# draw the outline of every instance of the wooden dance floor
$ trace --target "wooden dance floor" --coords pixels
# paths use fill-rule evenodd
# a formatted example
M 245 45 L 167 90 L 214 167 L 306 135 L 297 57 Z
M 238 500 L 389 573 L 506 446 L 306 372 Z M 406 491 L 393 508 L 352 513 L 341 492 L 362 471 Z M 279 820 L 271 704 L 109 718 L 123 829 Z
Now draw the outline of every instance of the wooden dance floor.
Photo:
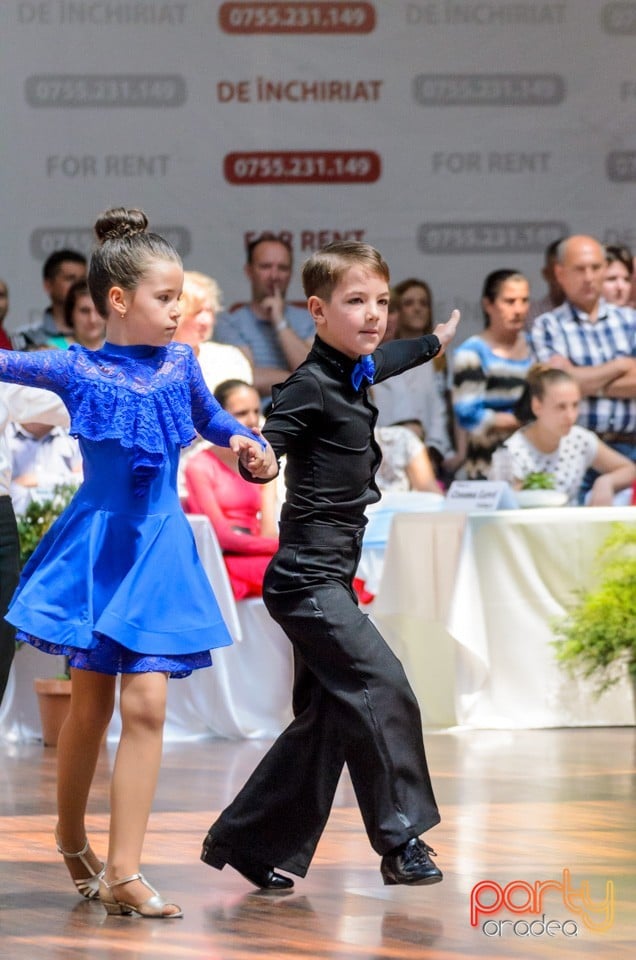
M 427 750 L 443 820 L 426 838 L 436 847 L 444 883 L 420 888 L 386 887 L 381 883 L 378 858 L 368 845 L 347 776 L 341 782 L 333 813 L 310 873 L 288 896 L 258 893 L 230 868 L 218 873 L 199 862 L 200 841 L 215 813 L 229 801 L 268 745 L 262 742 L 216 740 L 167 746 L 158 793 L 145 848 L 144 869 L 151 883 L 185 909 L 185 919 L 169 921 L 107 917 L 101 905 L 77 897 L 54 847 L 55 751 L 36 745 L 0 745 L 0 957 L 5 960 L 157 960 L 164 957 L 190 960 L 443 960 L 478 957 L 524 960 L 528 958 L 632 958 L 636 949 L 636 730 L 627 727 L 522 731 L 451 731 L 426 735 Z M 103 749 L 90 816 L 90 834 L 97 852 L 105 851 L 108 770 L 113 747 Z M 471 898 L 476 911 L 476 926 L 471 925 Z M 539 881 L 554 881 L 542 890 Z M 473 891 L 482 880 L 492 882 Z

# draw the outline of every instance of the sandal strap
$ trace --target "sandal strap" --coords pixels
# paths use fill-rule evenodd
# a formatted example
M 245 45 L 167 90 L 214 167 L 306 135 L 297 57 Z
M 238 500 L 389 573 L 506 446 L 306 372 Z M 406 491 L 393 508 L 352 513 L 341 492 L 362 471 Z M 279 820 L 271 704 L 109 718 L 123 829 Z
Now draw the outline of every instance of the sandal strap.
M 56 841 L 56 847 L 58 852 L 63 856 L 72 859 L 81 859 L 87 852 L 89 848 L 89 842 L 87 838 L 83 847 L 80 851 L 73 853 L 68 852 L 63 849 L 58 839 L 56 833 L 55 837 Z
M 141 882 L 155 897 L 159 896 L 158 892 L 147 880 L 142 873 L 139 872 L 127 877 L 109 882 L 102 880 L 109 889 L 115 887 L 137 880 Z
M 109 882 L 104 879 L 103 881 L 106 886 L 110 888 L 125 884 L 132 881 L 139 880 L 147 886 L 149 886 L 144 879 L 142 873 L 136 873 L 121 879 L 114 880 Z

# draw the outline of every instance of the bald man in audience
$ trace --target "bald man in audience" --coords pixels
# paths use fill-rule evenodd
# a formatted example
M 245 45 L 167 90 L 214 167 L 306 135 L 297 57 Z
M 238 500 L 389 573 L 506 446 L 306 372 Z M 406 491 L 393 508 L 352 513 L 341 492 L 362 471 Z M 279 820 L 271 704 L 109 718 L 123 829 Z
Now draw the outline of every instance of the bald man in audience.
M 594 432 L 608 445 L 636 461 L 636 313 L 630 308 L 609 304 L 601 297 L 606 265 L 605 251 L 601 243 L 591 236 L 573 235 L 559 243 L 554 275 L 566 295 L 560 306 L 537 317 L 528 333 L 537 359 L 569 372 L 578 383 L 582 393 L 579 423 Z

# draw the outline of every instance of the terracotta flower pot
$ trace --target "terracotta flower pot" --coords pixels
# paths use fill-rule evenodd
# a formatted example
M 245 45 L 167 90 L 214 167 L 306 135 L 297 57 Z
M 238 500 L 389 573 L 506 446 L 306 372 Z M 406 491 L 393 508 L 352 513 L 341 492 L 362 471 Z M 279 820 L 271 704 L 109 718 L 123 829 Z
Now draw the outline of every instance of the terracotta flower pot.
M 34 679 L 34 688 L 38 698 L 41 722 L 43 745 L 48 746 L 57 746 L 59 732 L 68 712 L 70 705 L 71 684 L 69 680 L 61 679 Z

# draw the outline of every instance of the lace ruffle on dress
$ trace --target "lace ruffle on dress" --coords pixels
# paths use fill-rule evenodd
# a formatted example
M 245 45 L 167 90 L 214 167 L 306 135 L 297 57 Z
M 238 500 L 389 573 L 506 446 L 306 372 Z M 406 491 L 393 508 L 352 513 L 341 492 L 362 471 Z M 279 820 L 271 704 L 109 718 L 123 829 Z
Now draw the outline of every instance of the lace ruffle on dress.
M 84 481 L 68 507 L 44 537 L 24 569 L 7 617 L 25 640 L 49 652 L 66 654 L 73 666 L 108 673 L 159 670 L 185 677 L 191 670 L 211 663 L 209 650 L 232 643 L 206 575 L 200 563 L 190 527 L 179 503 L 176 484 L 179 449 L 193 441 L 195 430 L 214 443 L 226 446 L 232 434 L 253 435 L 222 409 L 206 387 L 191 348 L 178 343 L 159 348 L 140 346 L 124 347 L 107 344 L 95 353 L 73 345 L 68 351 L 0 352 L 0 379 L 51 389 L 63 399 L 71 416 L 71 433 L 78 437 L 84 461 Z

